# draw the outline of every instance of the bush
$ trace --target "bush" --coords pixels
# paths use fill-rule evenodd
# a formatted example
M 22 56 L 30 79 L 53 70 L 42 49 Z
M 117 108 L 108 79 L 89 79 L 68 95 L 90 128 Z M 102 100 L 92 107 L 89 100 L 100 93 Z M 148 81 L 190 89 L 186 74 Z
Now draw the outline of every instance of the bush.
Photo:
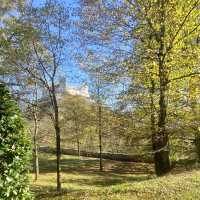
M 20 115 L 20 112 L 16 103 L 12 98 L 8 90 L 4 85 L 0 83 L 0 200 L 26 200 L 31 199 L 31 195 L 29 191 L 28 182 L 28 165 L 30 158 L 31 153 L 30 143 L 27 136 L 22 118 Z

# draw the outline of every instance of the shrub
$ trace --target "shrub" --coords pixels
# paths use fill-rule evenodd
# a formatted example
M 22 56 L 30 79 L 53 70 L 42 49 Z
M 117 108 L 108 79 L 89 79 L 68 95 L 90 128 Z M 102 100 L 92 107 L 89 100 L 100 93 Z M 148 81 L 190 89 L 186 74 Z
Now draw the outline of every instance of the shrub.
M 0 83 L 0 200 L 26 200 L 31 199 L 31 195 L 29 191 L 28 180 L 28 165 L 30 158 L 31 153 L 30 143 L 25 130 L 24 123 L 20 114 L 20 112 L 16 103 L 12 98 L 8 90 L 4 85 Z

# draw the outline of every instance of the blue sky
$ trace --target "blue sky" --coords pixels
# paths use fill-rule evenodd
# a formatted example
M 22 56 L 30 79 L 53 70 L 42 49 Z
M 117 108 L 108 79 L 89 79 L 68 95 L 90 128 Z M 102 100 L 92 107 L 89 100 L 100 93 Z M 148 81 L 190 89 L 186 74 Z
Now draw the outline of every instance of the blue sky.
M 76 49 L 73 49 L 69 48 L 68 50 L 69 52 L 67 58 L 66 56 L 66 61 L 63 67 L 64 74 L 65 78 L 66 76 L 67 84 L 74 86 L 79 86 L 85 83 L 88 83 L 89 81 L 89 79 L 86 73 L 81 70 L 77 62 L 76 63 L 72 55 L 69 54 L 74 53 L 71 51 L 76 51 Z M 78 6 L 77 0 L 60 0 L 60 2 L 64 3 L 66 6 L 67 7 L 74 7 Z M 44 0 L 33 0 L 33 5 L 35 6 L 39 6 L 43 4 Z
M 76 61 L 73 57 L 72 54 L 77 51 L 78 52 L 83 51 L 78 48 L 76 48 L 72 45 L 70 45 L 69 48 L 67 46 L 67 55 L 65 61 L 65 62 L 62 67 L 62 68 L 64 72 L 63 76 L 65 76 L 67 83 L 67 85 L 74 87 L 78 87 L 86 83 L 88 85 L 90 93 L 94 88 L 91 87 L 93 87 L 93 85 L 88 75 L 84 72 Z M 120 82 L 119 84 L 115 84 L 115 86 L 111 85 L 107 86 L 109 87 L 103 91 L 103 92 L 107 91 L 106 94 L 107 97 L 106 104 L 112 107 L 114 102 L 115 104 L 116 102 L 116 94 L 123 90 L 123 85 L 120 85 Z M 74 7 L 78 6 L 77 0 L 56 0 L 64 3 L 66 7 Z M 33 0 L 34 5 L 37 6 L 41 5 L 45 0 Z M 93 50 L 97 48 L 97 46 L 94 46 Z M 73 44 L 76 46 L 78 46 L 78 42 L 77 44 Z M 106 53 L 108 53 L 107 50 Z

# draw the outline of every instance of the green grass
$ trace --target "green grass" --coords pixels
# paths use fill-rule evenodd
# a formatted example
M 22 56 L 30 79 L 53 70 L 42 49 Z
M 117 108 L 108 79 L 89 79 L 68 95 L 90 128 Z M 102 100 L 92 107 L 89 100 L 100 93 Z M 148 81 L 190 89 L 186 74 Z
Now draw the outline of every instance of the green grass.
M 126 163 L 111 161 L 104 161 L 104 172 L 99 172 L 98 167 L 98 160 L 96 159 L 83 158 L 79 160 L 77 157 L 69 156 L 62 156 L 62 182 L 63 192 L 61 195 L 57 195 L 55 190 L 56 186 L 56 177 L 55 168 L 56 170 L 55 159 L 53 156 L 46 154 L 42 154 L 40 161 L 41 168 L 39 178 L 37 182 L 32 181 L 32 189 L 36 196 L 37 200 L 43 199 L 44 200 L 166 200 L 196 200 L 200 199 L 200 170 L 196 169 L 186 171 L 184 168 L 177 168 L 168 175 L 160 178 L 156 178 L 153 172 L 153 166 L 148 164 L 136 163 Z M 31 179 L 35 176 L 32 174 Z

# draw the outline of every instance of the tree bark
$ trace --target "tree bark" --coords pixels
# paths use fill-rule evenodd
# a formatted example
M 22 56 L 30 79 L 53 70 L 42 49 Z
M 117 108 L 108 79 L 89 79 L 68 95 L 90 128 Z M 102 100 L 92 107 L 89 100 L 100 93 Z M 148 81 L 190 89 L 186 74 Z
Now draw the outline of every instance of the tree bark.
M 158 125 L 158 129 L 157 133 L 153 136 L 153 148 L 154 152 L 155 170 L 157 175 L 160 176 L 165 174 L 170 171 L 169 149 L 168 146 L 168 135 L 166 131 L 166 127 L 167 105 L 167 95 L 166 97 L 168 79 L 167 72 L 167 71 L 164 60 L 165 60 L 165 46 L 164 42 L 165 34 L 165 5 L 166 1 L 164 0 L 160 0 L 159 5 L 161 9 L 160 24 L 160 28 L 159 37 L 157 40 L 159 44 L 158 60 L 159 72 L 159 81 L 160 85 L 159 98 L 159 114 Z
M 98 128 L 99 142 L 99 163 L 100 171 L 103 171 L 102 155 L 102 111 L 100 103 L 98 106 Z
M 59 126 L 56 125 L 55 130 L 56 128 L 56 148 L 57 164 L 57 192 L 61 193 L 59 192 L 61 192 L 61 179 L 60 168 L 61 152 L 60 137 L 60 130 Z
M 154 157 L 155 161 L 155 167 L 156 173 L 158 176 L 163 175 L 170 171 L 169 149 L 168 146 L 168 135 L 166 131 L 166 118 L 167 110 L 166 93 L 166 89 L 165 78 L 162 73 L 163 69 L 161 68 L 160 84 L 160 93 L 159 106 L 160 110 L 159 113 L 158 130 L 157 134 L 154 137 L 154 145 L 153 145 L 155 153 Z M 164 67 L 164 66 L 161 65 L 161 67 Z
M 74 121 L 76 136 L 77 148 L 79 159 L 80 157 L 80 153 L 81 155 L 80 149 L 80 145 L 79 134 L 79 130 L 78 117 L 76 112 L 74 111 L 73 110 L 74 116 Z
M 37 141 L 38 129 L 38 120 L 37 115 L 38 114 L 34 113 L 34 139 L 33 137 L 34 143 L 34 162 L 35 166 L 34 164 L 35 177 L 35 181 L 37 181 L 39 174 L 39 166 L 38 151 L 38 145 Z
M 152 136 L 154 135 L 156 130 L 155 125 L 155 107 L 154 100 L 155 88 L 155 84 L 154 80 L 151 80 L 150 96 L 150 101 L 151 101 L 150 105 L 151 115 L 151 130 Z
M 81 154 L 80 147 L 80 142 L 78 137 L 77 139 L 77 150 L 79 158 L 80 158 Z
M 52 83 L 52 99 L 54 111 L 54 124 L 56 135 L 56 152 L 57 168 L 57 192 L 60 193 L 62 188 L 61 187 L 61 171 L 60 167 L 61 155 L 61 138 L 60 134 L 59 117 L 59 111 L 58 104 L 56 96 L 56 91 L 55 86 L 53 80 Z
M 164 67 L 162 64 L 160 67 L 160 88 L 159 107 L 159 112 L 158 129 L 157 133 L 153 136 L 153 149 L 155 152 L 154 151 L 155 169 L 156 173 L 158 176 L 163 175 L 170 171 L 169 149 L 168 146 L 168 135 L 166 131 L 166 124 L 167 106 L 166 93 L 167 89 L 166 87 L 165 76 L 163 72 L 164 71 Z
M 198 129 L 197 132 L 195 135 L 195 145 L 196 149 L 197 161 L 198 162 L 200 163 L 200 134 Z

